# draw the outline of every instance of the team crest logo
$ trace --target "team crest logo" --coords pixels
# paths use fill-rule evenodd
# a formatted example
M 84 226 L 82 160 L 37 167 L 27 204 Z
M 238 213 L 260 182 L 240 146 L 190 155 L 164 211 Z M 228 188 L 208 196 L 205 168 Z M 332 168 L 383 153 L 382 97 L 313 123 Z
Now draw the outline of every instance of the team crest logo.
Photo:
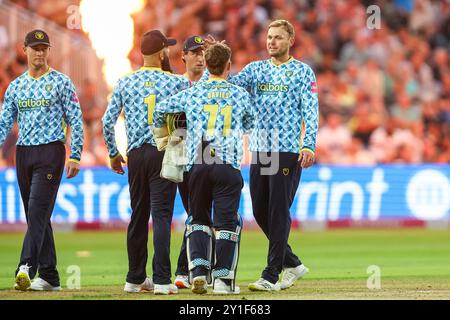
M 289 168 L 283 168 L 283 170 L 282 171 L 284 176 L 285 176 L 289 175 L 290 171 Z
M 293 71 L 289 70 L 288 71 L 287 70 L 285 74 L 287 77 L 291 77 L 293 75 Z
M 197 37 L 194 38 L 194 41 L 199 44 L 203 44 L 203 42 L 204 42 L 202 38 L 197 36 Z
M 53 176 L 52 174 L 47 174 L 47 178 L 48 180 L 52 180 Z
M 50 92 L 53 88 L 53 85 L 51 84 L 47 84 L 45 87 L 46 91 Z
M 45 39 L 44 38 L 44 34 L 41 32 L 36 32 L 35 34 L 35 38 L 39 40 Z

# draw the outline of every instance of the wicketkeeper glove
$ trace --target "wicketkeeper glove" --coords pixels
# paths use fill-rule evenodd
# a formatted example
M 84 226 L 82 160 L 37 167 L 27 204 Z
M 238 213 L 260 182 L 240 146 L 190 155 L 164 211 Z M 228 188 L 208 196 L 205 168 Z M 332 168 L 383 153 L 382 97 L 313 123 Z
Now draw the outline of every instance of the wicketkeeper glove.
M 162 164 L 162 169 L 160 175 L 163 178 L 171 181 L 177 183 L 183 182 L 183 176 L 187 162 L 186 149 L 186 145 L 185 140 L 178 136 L 171 135 L 168 142 Z
M 153 134 L 157 147 L 158 151 L 162 151 L 166 149 L 169 139 L 169 134 L 167 126 L 163 126 L 165 127 L 159 128 L 154 127 L 153 130 Z

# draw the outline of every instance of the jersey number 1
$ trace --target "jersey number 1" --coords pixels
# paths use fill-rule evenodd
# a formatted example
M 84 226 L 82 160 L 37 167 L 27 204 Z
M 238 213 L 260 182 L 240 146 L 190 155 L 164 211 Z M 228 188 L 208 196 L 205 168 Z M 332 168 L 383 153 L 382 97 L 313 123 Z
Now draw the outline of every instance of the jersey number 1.
M 148 117 L 148 123 L 149 125 L 153 125 L 153 115 L 155 110 L 156 100 L 156 94 L 151 94 L 144 99 L 144 103 L 147 105 Z
M 219 105 L 205 105 L 204 107 L 204 111 L 210 113 L 209 117 L 207 131 L 207 135 L 211 137 L 214 133 L 215 127 L 216 127 L 217 117 L 219 113 Z M 224 137 L 228 136 L 231 128 L 232 118 L 232 106 L 228 105 L 221 110 L 220 114 L 224 117 L 223 134 Z

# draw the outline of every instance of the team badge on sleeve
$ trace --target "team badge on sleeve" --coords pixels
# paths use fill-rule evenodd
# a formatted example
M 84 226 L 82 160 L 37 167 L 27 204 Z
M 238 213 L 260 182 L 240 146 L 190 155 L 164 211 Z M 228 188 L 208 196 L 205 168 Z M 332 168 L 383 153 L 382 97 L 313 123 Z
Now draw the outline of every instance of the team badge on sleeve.
M 76 92 L 73 92 L 72 95 L 72 101 L 78 103 L 79 101 L 78 97 L 77 96 Z
M 318 92 L 317 82 L 311 82 L 311 92 L 316 93 Z

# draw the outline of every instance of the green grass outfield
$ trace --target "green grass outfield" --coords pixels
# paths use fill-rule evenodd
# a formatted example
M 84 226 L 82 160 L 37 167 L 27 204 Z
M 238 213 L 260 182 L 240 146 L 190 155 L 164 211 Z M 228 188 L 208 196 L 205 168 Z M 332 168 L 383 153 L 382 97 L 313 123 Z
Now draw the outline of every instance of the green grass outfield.
M 258 279 L 265 264 L 267 248 L 267 241 L 260 231 L 243 231 L 237 280 L 241 290 L 241 295 L 230 297 L 215 296 L 210 293 L 203 296 L 194 295 L 188 290 L 181 290 L 178 296 L 155 296 L 149 293 L 135 294 L 127 294 L 122 291 L 127 270 L 126 237 L 125 232 L 90 232 L 56 233 L 55 237 L 58 254 L 58 265 L 63 291 L 55 293 L 19 292 L 11 290 L 14 280 L 13 275 L 19 256 L 23 234 L 0 234 L 0 299 L 204 299 L 381 299 L 450 299 L 450 231 L 442 230 L 394 229 L 396 230 L 335 230 L 323 232 L 305 232 L 295 231 L 291 233 L 290 244 L 303 261 L 310 269 L 310 273 L 300 280 L 290 289 L 275 293 L 260 293 L 250 292 L 247 288 L 247 284 Z M 81 272 L 81 290 L 68 290 L 66 284 L 70 274 L 65 272 L 70 265 L 79 265 Z M 367 286 L 368 275 L 367 270 L 370 265 L 377 265 L 381 271 L 381 289 L 369 290 Z M 172 237 L 172 272 L 174 272 L 182 233 L 174 233 Z M 151 260 L 147 266 L 150 275 Z M 149 245 L 150 257 L 152 251 Z

